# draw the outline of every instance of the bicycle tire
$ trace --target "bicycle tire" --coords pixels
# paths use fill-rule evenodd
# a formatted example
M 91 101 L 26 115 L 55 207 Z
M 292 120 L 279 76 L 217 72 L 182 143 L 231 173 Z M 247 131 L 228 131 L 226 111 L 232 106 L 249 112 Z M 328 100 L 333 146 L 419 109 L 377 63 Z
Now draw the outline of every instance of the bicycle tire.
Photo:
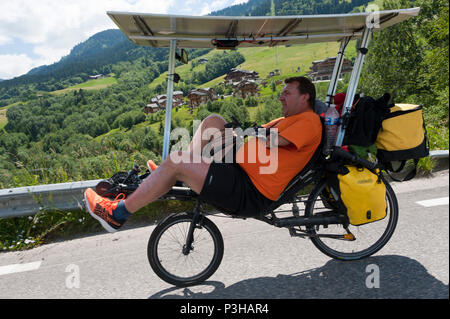
M 382 220 L 360 226 L 348 226 L 351 231 L 361 235 L 360 230 L 364 229 L 367 234 L 367 229 L 373 229 L 375 226 L 380 229 L 386 225 L 384 230 L 381 235 L 373 244 L 369 244 L 367 248 L 360 250 L 355 250 L 356 243 L 349 241 L 324 238 L 313 236 L 318 234 L 316 227 L 312 226 L 307 227 L 307 231 L 313 235 L 311 238 L 312 243 L 324 254 L 335 259 L 346 261 L 359 260 L 370 256 L 374 254 L 384 247 L 390 239 L 395 230 L 398 219 L 398 203 L 394 191 L 384 178 L 382 179 L 386 186 L 387 216 Z M 305 210 L 305 216 L 312 216 L 317 208 L 322 204 L 326 210 L 333 210 L 332 206 L 326 204 L 321 200 L 321 195 L 326 185 L 326 181 L 321 181 L 313 190 L 310 195 Z M 352 250 L 351 252 L 341 251 L 331 246 L 331 244 L 340 244 L 344 247 L 346 241 Z M 362 240 L 358 234 L 355 241 Z M 344 230 L 343 225 L 340 225 L 342 231 Z
M 150 236 L 147 249 L 148 259 L 152 269 L 162 280 L 178 287 L 185 287 L 200 284 L 206 280 L 215 273 L 221 262 L 224 251 L 224 247 L 222 235 L 216 225 L 209 219 L 203 216 L 200 225 L 197 225 L 194 231 L 194 240 L 192 244 L 195 248 L 187 255 L 183 255 L 182 251 L 183 247 L 186 242 L 187 231 L 186 226 L 190 225 L 193 218 L 193 214 L 187 213 L 175 214 L 169 217 L 156 227 Z M 201 235 L 195 232 L 198 229 L 206 229 L 207 234 L 211 237 L 213 245 L 213 251 L 210 262 L 196 274 L 185 276 L 175 272 L 182 272 L 187 270 L 189 262 L 188 261 L 189 256 L 197 253 L 196 249 Z M 171 265 L 164 265 L 161 260 L 162 256 L 161 238 L 171 229 L 176 233 L 170 233 L 170 236 L 175 239 L 177 248 L 174 252 L 178 259 L 182 258 L 175 267 L 181 268 L 175 271 L 170 269 Z M 185 224 L 180 226 L 181 222 Z

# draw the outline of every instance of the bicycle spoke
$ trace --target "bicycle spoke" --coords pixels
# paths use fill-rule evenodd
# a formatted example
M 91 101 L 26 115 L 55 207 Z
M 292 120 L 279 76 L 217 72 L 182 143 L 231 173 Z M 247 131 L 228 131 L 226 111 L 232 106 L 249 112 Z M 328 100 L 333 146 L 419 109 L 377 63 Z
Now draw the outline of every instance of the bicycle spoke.
M 386 188 L 387 213 L 384 219 L 358 226 L 348 225 L 349 231 L 355 236 L 356 240 L 351 241 L 347 240 L 338 240 L 334 238 L 315 236 L 311 238 L 312 242 L 324 253 L 334 258 L 349 260 L 360 259 L 371 255 L 383 247 L 387 242 L 394 231 L 397 220 L 398 212 L 398 208 L 395 196 L 392 189 L 387 183 Z M 309 216 L 320 214 L 329 213 L 330 209 L 326 208 L 321 198 L 322 190 L 324 189 L 325 183 L 318 184 L 311 195 L 311 202 L 306 213 Z M 326 228 L 322 226 L 310 228 L 316 235 L 339 234 L 347 234 L 345 228 L 339 225 L 330 225 Z
M 186 243 L 187 234 L 191 223 L 187 221 L 181 221 L 174 224 L 173 227 L 168 227 L 160 236 L 158 247 L 158 260 L 169 273 L 176 273 L 178 277 L 182 278 L 195 276 L 206 268 L 211 262 L 214 255 L 214 243 L 210 233 L 204 227 L 194 229 L 194 239 L 192 243 L 192 249 L 187 255 L 183 254 L 183 248 Z

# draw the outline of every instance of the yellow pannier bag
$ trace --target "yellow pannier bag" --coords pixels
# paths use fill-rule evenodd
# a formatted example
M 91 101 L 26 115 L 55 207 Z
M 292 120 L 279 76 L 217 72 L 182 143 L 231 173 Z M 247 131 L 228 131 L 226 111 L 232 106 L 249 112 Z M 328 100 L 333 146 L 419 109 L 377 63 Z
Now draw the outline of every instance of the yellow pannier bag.
M 422 113 L 422 106 L 410 104 L 397 104 L 390 109 L 390 114 L 386 116 L 382 123 L 382 127 L 377 137 L 376 144 L 380 154 L 378 154 L 382 159 L 387 161 L 396 160 L 401 160 L 424 157 L 428 155 L 426 148 L 426 133 Z
M 346 165 L 349 172 L 346 174 L 337 174 L 337 178 L 339 182 L 340 197 L 346 209 L 350 224 L 357 226 L 380 220 L 386 217 L 386 210 L 387 206 L 386 199 L 386 188 L 381 178 L 367 169 Z M 377 171 L 378 175 L 381 172 Z
M 424 122 L 421 105 L 407 104 L 395 104 L 390 109 L 390 113 L 384 117 L 381 128 L 376 139 L 377 155 L 378 161 L 384 165 L 387 172 L 393 180 L 400 181 L 405 181 L 413 178 L 416 175 L 418 160 L 429 155 L 429 148 L 425 123 Z M 398 179 L 391 175 L 391 172 L 396 173 L 401 172 L 408 160 L 414 160 L 414 168 L 402 179 Z M 400 162 L 399 168 L 394 169 L 392 163 L 395 162 Z

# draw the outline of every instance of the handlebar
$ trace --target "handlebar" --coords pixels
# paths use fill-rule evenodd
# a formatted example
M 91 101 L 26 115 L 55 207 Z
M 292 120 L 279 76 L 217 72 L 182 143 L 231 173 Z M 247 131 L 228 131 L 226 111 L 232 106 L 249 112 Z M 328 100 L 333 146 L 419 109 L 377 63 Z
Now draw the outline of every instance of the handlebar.
M 335 146 L 334 145 L 332 154 L 333 156 L 337 156 L 350 161 L 356 164 L 359 164 L 369 169 L 369 170 L 373 170 L 377 168 L 377 164 L 361 158 L 344 150 L 337 146 Z

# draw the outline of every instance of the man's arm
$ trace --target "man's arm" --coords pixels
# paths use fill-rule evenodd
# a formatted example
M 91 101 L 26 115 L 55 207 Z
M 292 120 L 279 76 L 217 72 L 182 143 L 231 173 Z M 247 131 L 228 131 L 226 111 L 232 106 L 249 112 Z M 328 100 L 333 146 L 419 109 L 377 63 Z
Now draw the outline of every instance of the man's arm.
M 268 135 L 266 141 L 266 147 L 270 148 L 271 147 L 287 146 L 292 143 L 288 140 L 276 133 L 272 133 Z M 276 134 L 276 136 L 277 138 L 272 141 L 271 137 L 274 137 L 274 134 Z

